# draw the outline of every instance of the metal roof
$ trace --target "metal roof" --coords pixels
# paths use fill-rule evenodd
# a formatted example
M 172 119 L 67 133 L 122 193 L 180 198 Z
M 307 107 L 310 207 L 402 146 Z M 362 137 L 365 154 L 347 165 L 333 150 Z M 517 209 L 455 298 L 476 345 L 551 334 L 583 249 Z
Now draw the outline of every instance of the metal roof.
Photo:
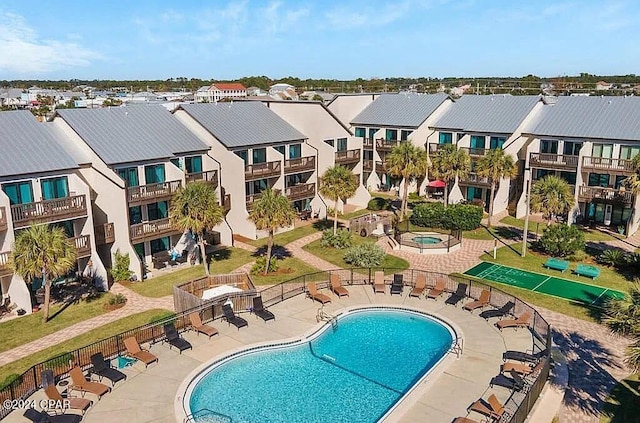
M 249 147 L 256 145 L 263 145 L 302 140 L 308 138 L 292 126 L 270 109 L 260 102 L 250 101 L 241 101 L 239 102 L 184 104 L 179 107 L 187 113 L 228 148 Z
M 383 94 L 378 97 L 355 117 L 350 121 L 351 125 L 384 126 L 394 127 L 415 128 L 419 127 L 448 97 L 446 94 L 419 94 L 399 93 L 397 94 Z
M 75 131 L 107 165 L 142 161 L 166 159 L 178 154 L 210 150 L 211 149 L 184 126 L 168 111 L 160 105 L 144 105 L 146 106 L 91 109 L 66 109 L 58 110 L 57 114 L 72 127 Z
M 526 132 L 539 136 L 553 136 L 560 137 L 606 139 L 613 140 L 631 140 L 640 141 L 640 98 L 636 97 L 608 96 L 601 97 L 591 96 L 563 96 L 557 98 L 555 104 L 544 107 L 537 124 L 531 130 Z
M 71 169 L 75 169 L 79 166 L 75 161 L 63 148 L 58 142 L 51 128 L 37 121 L 30 111 L 5 111 L 0 113 L 0 156 L 0 176 L 4 177 Z
M 521 124 L 530 113 L 536 104 L 541 100 L 540 96 L 481 95 L 464 95 L 453 103 L 443 115 L 431 127 L 441 129 L 453 129 L 471 132 L 479 132 L 509 134 L 513 133 Z

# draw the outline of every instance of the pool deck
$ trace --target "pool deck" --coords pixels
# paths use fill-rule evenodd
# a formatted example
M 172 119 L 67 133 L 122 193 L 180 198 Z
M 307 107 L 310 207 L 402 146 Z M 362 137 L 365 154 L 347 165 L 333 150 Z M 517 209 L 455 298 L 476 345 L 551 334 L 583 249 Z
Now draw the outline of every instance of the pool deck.
M 448 294 L 436 301 L 408 297 L 409 288 L 400 296 L 374 294 L 370 286 L 347 286 L 351 296 L 339 298 L 325 290 L 320 291 L 332 296 L 332 303 L 325 306 L 325 312 L 333 314 L 344 308 L 361 305 L 401 305 L 428 312 L 452 323 L 456 331 L 461 329 L 465 348 L 459 359 L 452 352 L 401 404 L 384 422 L 410 422 L 421 421 L 449 423 L 457 416 L 467 416 L 466 408 L 474 401 L 493 392 L 503 402 L 509 398 L 510 391 L 500 387 L 489 388 L 489 380 L 499 372 L 502 353 L 507 349 L 527 350 L 532 348 L 532 337 L 529 331 L 508 329 L 501 332 L 493 325 L 495 318 L 488 322 L 477 316 L 478 310 L 472 314 L 462 309 L 462 303 L 457 307 L 443 304 Z M 229 352 L 253 344 L 298 337 L 316 327 L 316 314 L 320 304 L 300 295 L 269 308 L 276 316 L 276 320 L 266 323 L 252 315 L 242 314 L 250 326 L 239 330 L 225 322 L 213 322 L 221 333 L 210 339 L 203 335 L 198 336 L 190 331 L 182 334 L 195 348 L 181 354 L 160 343 L 151 346 L 150 351 L 159 357 L 159 364 L 153 364 L 147 368 L 139 363 L 123 370 L 128 376 L 126 381 L 120 382 L 88 411 L 82 421 L 87 423 L 120 422 L 135 423 L 154 422 L 173 423 L 178 421 L 174 412 L 174 404 L 178 389 L 186 377 L 204 363 Z M 4 422 L 26 422 L 20 410 L 5 417 Z M 36 401 L 46 398 L 41 390 L 31 397 Z M 471 413 L 470 418 L 480 421 L 482 416 Z M 506 403 L 507 409 L 513 408 L 513 404 Z M 264 393 L 268 396 L 268 386 Z

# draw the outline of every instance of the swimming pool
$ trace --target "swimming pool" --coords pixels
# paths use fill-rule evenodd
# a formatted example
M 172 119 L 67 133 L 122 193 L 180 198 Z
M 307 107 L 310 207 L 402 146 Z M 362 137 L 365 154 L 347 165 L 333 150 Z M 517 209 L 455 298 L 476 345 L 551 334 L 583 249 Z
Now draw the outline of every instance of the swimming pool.
M 420 235 L 412 238 L 412 240 L 418 244 L 425 245 L 431 245 L 441 243 L 442 241 L 440 238 L 432 236 Z
M 455 333 L 450 327 L 425 314 L 406 310 L 386 308 L 368 308 L 345 313 L 339 317 L 337 325 L 328 324 L 308 338 L 295 342 L 252 349 L 215 363 L 192 381 L 184 397 L 184 407 L 187 414 L 207 409 L 231 418 L 234 423 L 241 422 L 376 422 L 442 359 L 452 345 Z M 205 414 L 196 422 L 215 421 L 206 419 Z

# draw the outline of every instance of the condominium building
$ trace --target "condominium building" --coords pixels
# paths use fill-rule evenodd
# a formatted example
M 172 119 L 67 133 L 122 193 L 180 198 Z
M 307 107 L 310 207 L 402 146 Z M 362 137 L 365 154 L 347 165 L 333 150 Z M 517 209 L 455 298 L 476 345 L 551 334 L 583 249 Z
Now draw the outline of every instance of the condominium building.
M 46 224 L 62 228 L 76 247 L 77 259 L 75 266 L 69 273 L 55 280 L 54 285 L 83 275 L 99 288 L 108 289 L 106 268 L 96 250 L 97 240 L 94 235 L 94 215 L 91 205 L 93 190 L 81 172 L 79 162 L 72 157 L 69 150 L 65 148 L 63 136 L 50 124 L 39 123 L 29 111 L 0 112 L 0 144 L 2 151 L 0 155 L 0 265 L 0 284 L 3 297 L 9 296 L 12 303 L 28 313 L 32 312 L 32 304 L 37 298 L 36 293 L 42 285 L 42 279 L 37 279 L 28 284 L 8 266 L 8 258 L 18 233 L 31 225 Z
M 247 89 L 240 83 L 215 83 L 209 86 L 202 87 L 195 92 L 195 102 L 207 102 L 212 103 L 228 99 L 232 100 L 246 98 L 247 96 Z
M 338 94 L 327 104 L 327 108 L 342 122 L 347 124 L 352 121 L 354 117 L 358 115 L 363 110 L 373 102 L 381 94 L 373 93 L 359 93 L 357 94 Z

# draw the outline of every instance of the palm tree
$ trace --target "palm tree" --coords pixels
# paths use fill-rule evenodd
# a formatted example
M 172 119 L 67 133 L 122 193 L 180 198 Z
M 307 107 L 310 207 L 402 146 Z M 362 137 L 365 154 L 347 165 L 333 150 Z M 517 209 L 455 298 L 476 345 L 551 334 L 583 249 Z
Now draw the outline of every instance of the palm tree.
M 266 263 L 264 273 L 266 275 L 269 269 L 272 249 L 273 245 L 274 232 L 278 229 L 292 225 L 296 215 L 294 210 L 289 202 L 288 198 L 281 195 L 280 191 L 275 191 L 271 188 L 267 188 L 261 192 L 259 199 L 255 201 L 249 214 L 248 219 L 254 223 L 258 230 L 268 230 L 268 241 L 266 255 Z
M 621 299 L 611 299 L 606 303 L 603 321 L 614 333 L 627 336 L 632 336 L 636 338 L 634 343 L 629 346 L 626 352 L 625 363 L 635 372 L 640 371 L 640 284 L 636 282 L 630 287 L 628 295 Z
M 341 165 L 337 165 L 326 170 L 321 179 L 319 191 L 321 195 L 335 202 L 334 211 L 334 236 L 337 232 L 338 214 L 337 201 L 341 200 L 345 201 L 354 195 L 359 185 L 359 181 L 355 175 L 350 170 Z
M 76 259 L 76 250 L 74 245 L 67 237 L 63 228 L 44 225 L 34 225 L 18 233 L 16 237 L 13 250 L 10 257 L 10 261 L 15 272 L 30 284 L 36 279 L 41 278 L 43 283 L 45 294 L 43 308 L 43 322 L 48 322 L 49 316 L 51 280 L 66 274 L 74 267 Z
M 495 192 L 496 186 L 502 178 L 514 178 L 517 174 L 517 167 L 511 156 L 505 154 L 501 148 L 497 148 L 488 150 L 485 156 L 481 157 L 478 162 L 476 168 L 477 175 L 483 178 L 487 178 L 490 183 L 489 214 L 488 219 L 488 227 L 491 227 L 492 221 Z
M 402 176 L 404 183 L 402 202 L 402 217 L 406 215 L 409 184 L 418 178 L 425 177 L 427 165 L 427 154 L 425 150 L 415 146 L 409 141 L 402 141 L 392 149 L 392 151 L 386 156 L 385 167 L 390 175 L 398 178 Z
M 223 207 L 219 205 L 215 189 L 212 185 L 204 181 L 195 181 L 187 184 L 179 189 L 173 196 L 169 212 L 169 218 L 172 227 L 183 232 L 188 230 L 194 234 L 199 247 L 206 275 L 210 275 L 209 267 L 207 262 L 204 238 L 206 230 L 210 230 L 224 220 L 224 211 Z
M 631 176 L 627 177 L 624 181 L 624 185 L 628 187 L 634 194 L 640 194 L 640 154 L 637 154 L 632 160 L 631 164 L 634 172 Z
M 563 179 L 550 174 L 535 182 L 531 188 L 531 196 L 530 200 L 532 212 L 542 212 L 544 217 L 550 222 L 552 217 L 558 215 L 566 213 L 572 208 L 575 202 L 573 190 L 570 185 Z
M 446 144 L 439 148 L 431 158 L 431 167 L 434 178 L 443 180 L 446 183 L 444 200 L 446 208 L 448 201 L 449 186 L 457 177 L 462 178 L 469 174 L 471 167 L 471 163 L 469 155 L 463 150 L 459 149 L 454 145 L 450 144 Z

